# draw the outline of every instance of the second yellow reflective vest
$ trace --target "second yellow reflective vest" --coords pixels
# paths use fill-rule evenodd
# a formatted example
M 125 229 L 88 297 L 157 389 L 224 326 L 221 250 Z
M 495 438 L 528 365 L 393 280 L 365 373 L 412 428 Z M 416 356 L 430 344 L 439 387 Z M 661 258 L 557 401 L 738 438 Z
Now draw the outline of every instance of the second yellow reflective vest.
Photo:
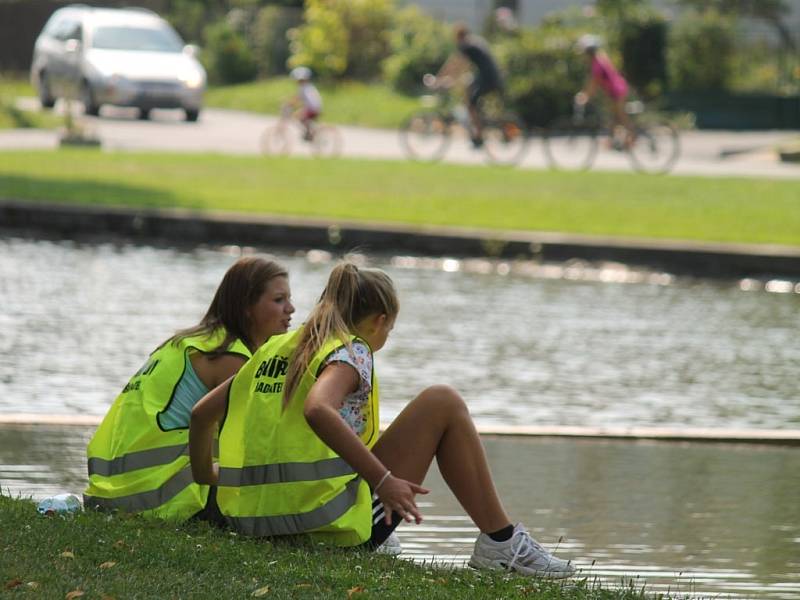
M 120 510 L 173 520 L 186 520 L 204 508 L 210 488 L 193 483 L 188 454 L 188 427 L 165 431 L 159 426 L 158 415 L 168 407 L 175 389 L 183 375 L 188 353 L 192 349 L 203 352 L 214 351 L 224 340 L 225 330 L 218 330 L 210 336 L 187 337 L 176 343 L 168 342 L 152 353 L 147 362 L 130 380 L 114 402 L 87 446 L 89 484 L 84 494 L 84 506 L 108 510 Z M 225 351 L 249 358 L 252 354 L 241 340 L 235 340 Z
M 233 528 L 246 535 L 267 536 L 308 533 L 315 539 L 340 546 L 353 546 L 367 541 L 371 534 L 371 494 L 367 483 L 356 474 L 350 466 L 321 440 L 309 426 L 303 414 L 304 401 L 327 357 L 344 344 L 338 339 L 328 340 L 312 359 L 286 409 L 282 409 L 282 399 L 289 359 L 297 344 L 301 329 L 272 338 L 260 348 L 234 378 L 229 393 L 228 411 L 220 433 L 220 470 L 217 500 L 222 513 Z M 361 437 L 368 448 L 373 446 L 379 434 L 378 394 L 377 382 L 373 372 L 372 389 L 366 409 L 367 425 Z

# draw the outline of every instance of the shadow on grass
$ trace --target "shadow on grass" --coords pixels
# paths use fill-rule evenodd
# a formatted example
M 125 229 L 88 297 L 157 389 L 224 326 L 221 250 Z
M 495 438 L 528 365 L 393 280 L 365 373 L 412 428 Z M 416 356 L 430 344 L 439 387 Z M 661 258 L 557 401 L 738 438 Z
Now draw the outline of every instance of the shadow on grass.
M 65 179 L 30 177 L 15 175 L 3 175 L 0 179 L 0 198 L 11 200 L 34 200 L 104 206 L 112 205 L 146 207 L 172 207 L 178 204 L 177 197 L 172 193 L 160 188 L 117 183 L 90 179 Z

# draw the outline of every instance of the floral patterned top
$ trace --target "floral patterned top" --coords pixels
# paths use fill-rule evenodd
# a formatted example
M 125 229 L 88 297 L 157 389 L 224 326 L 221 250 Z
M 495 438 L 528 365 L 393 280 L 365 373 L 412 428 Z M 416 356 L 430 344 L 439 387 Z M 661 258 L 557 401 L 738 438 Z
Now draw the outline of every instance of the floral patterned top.
M 369 396 L 372 386 L 373 357 L 370 348 L 365 342 L 355 341 L 351 344 L 352 354 L 345 345 L 331 353 L 325 361 L 325 365 L 338 362 L 351 365 L 359 375 L 359 386 L 356 391 L 346 396 L 340 411 L 341 416 L 356 434 L 360 436 L 364 433 L 370 417 L 369 412 Z

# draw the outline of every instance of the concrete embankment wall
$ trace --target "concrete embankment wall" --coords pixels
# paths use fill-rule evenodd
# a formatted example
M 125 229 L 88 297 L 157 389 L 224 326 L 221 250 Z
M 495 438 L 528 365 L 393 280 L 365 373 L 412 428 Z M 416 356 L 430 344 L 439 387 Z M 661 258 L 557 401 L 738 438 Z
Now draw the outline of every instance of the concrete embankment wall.
M 770 430 L 722 428 L 660 427 L 603 427 L 581 426 L 496 426 L 478 426 L 479 433 L 483 436 L 508 436 L 549 438 L 602 440 L 700 443 L 738 443 L 800 447 L 800 429 Z M 27 413 L 0 414 L 0 431 L 4 427 L 34 427 L 45 426 L 93 428 L 99 425 L 102 417 L 94 415 L 62 415 Z M 380 429 L 385 430 L 388 424 L 382 424 Z
M 783 246 L 699 243 L 676 241 L 608 238 L 535 232 L 422 227 L 312 219 L 295 219 L 276 216 L 202 211 L 85 206 L 0 199 L 0 227 L 10 230 L 75 238 L 115 236 L 150 243 L 185 244 L 214 243 L 276 248 L 312 248 L 344 253 L 350 251 L 461 257 L 476 256 L 531 259 L 543 262 L 562 262 L 576 259 L 599 263 L 614 262 L 682 275 L 725 278 L 800 278 L 800 248 Z

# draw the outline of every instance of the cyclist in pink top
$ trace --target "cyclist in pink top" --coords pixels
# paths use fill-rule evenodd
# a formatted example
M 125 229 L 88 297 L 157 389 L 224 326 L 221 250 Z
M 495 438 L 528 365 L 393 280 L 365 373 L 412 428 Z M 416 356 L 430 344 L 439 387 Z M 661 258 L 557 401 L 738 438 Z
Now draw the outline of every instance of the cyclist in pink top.
M 606 53 L 602 50 L 599 38 L 588 34 L 581 37 L 577 43 L 577 49 L 586 57 L 590 64 L 591 75 L 583 90 L 576 94 L 575 101 L 577 105 L 583 106 L 601 89 L 608 97 L 612 105 L 615 129 L 619 126 L 624 126 L 627 130 L 626 143 L 631 143 L 634 130 L 632 123 L 625 109 L 625 104 L 628 93 L 628 85 L 625 79 L 614 66 Z

